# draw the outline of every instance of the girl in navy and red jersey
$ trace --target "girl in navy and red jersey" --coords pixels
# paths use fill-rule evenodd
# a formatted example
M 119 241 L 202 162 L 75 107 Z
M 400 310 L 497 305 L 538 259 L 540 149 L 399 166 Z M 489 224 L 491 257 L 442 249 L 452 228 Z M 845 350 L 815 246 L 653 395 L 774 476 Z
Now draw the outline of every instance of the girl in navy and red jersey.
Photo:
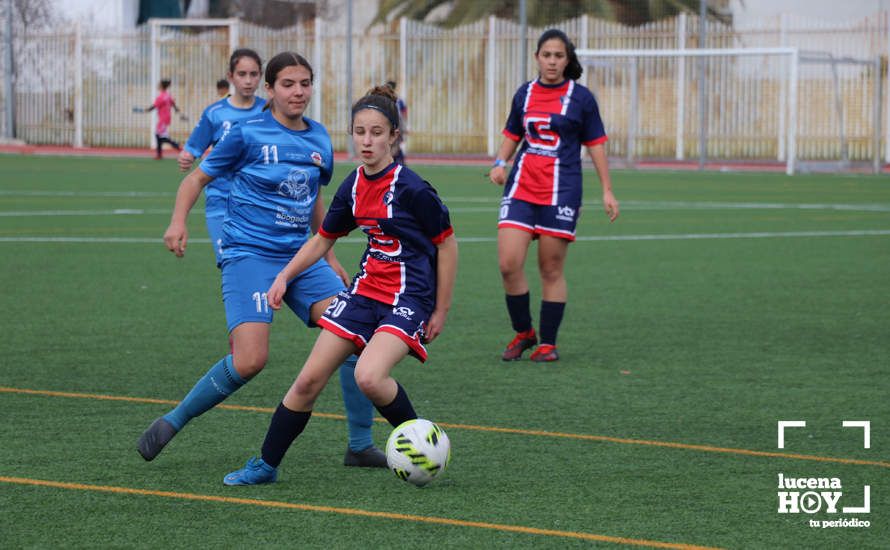
M 532 361 L 545 362 L 558 360 L 556 338 L 567 300 L 567 287 L 564 275 L 564 265 L 569 243 L 575 239 L 575 230 L 582 202 L 582 174 L 580 152 L 582 145 L 586 148 L 593 162 L 601 183 L 603 206 L 611 222 L 619 216 L 618 203 L 613 195 L 604 144 L 607 139 L 596 101 L 589 90 L 575 81 L 583 74 L 573 44 L 561 30 L 549 29 L 539 39 L 535 56 L 539 70 L 539 78 L 521 85 L 514 96 L 502 143 L 488 177 L 493 183 L 505 186 L 500 208 L 498 228 L 498 254 L 509 316 L 516 334 L 503 353 L 502 360 L 519 360 L 524 351 L 538 344 L 538 337 L 532 325 L 528 284 L 524 272 L 524 264 L 531 240 L 538 239 L 538 265 L 542 283 L 540 330 L 541 345 L 531 354 Z M 510 174 L 506 174 L 506 162 L 520 146 Z
M 317 323 L 323 329 L 303 367 L 274 414 L 262 447 L 261 458 L 251 458 L 244 467 L 224 477 L 225 485 L 249 485 L 274 482 L 284 454 L 309 421 L 314 402 L 340 364 L 351 354 L 360 354 L 354 375 L 360 389 L 394 427 L 417 416 L 404 389 L 389 374 L 399 361 L 409 353 L 423 362 L 428 357 L 424 344 L 431 342 L 442 332 L 451 303 L 457 264 L 457 247 L 448 211 L 431 185 L 411 170 L 393 161 L 391 149 L 399 135 L 399 116 L 393 91 L 383 85 L 372 90 L 352 106 L 352 140 L 363 164 L 346 177 L 338 190 L 317 234 L 309 240 L 280 272 L 266 294 L 270 307 L 279 309 L 287 283 L 329 252 L 337 239 L 359 227 L 367 236 L 368 244 L 350 288 L 336 296 Z

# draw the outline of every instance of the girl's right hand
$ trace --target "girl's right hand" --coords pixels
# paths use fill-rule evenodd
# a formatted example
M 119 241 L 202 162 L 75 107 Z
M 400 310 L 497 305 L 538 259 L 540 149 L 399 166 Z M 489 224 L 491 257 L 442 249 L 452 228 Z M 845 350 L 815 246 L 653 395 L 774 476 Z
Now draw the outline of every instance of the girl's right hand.
M 287 287 L 287 282 L 279 272 L 267 292 L 267 299 L 268 305 L 273 309 L 278 311 L 281 307 L 282 300 Z
M 492 183 L 499 185 L 503 185 L 506 180 L 506 171 L 505 167 L 501 166 L 495 166 L 491 168 L 489 174 L 489 178 Z
M 188 237 L 187 227 L 184 223 L 171 221 L 163 237 L 165 246 L 178 257 L 182 257 L 186 249 Z
M 181 172 L 185 172 L 190 169 L 195 159 L 194 155 L 193 155 L 185 149 L 182 149 L 179 153 L 177 157 L 177 161 Z

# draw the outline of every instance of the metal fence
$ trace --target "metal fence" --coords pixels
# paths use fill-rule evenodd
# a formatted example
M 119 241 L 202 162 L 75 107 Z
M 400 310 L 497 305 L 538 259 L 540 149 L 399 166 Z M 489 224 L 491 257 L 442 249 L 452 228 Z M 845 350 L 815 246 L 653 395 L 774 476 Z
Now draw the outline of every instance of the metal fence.
M 336 149 L 345 150 L 350 99 L 347 95 L 347 38 L 345 30 L 318 20 L 276 31 L 236 20 L 223 27 L 185 27 L 158 22 L 128 34 L 103 32 L 79 26 L 43 32 L 15 30 L 15 129 L 17 137 L 31 143 L 116 147 L 150 147 L 150 117 L 132 113 L 132 106 L 148 106 L 155 95 L 159 75 L 173 80 L 172 93 L 191 120 L 187 123 L 175 121 L 170 131 L 175 139 L 185 139 L 205 106 L 215 99 L 215 81 L 224 76 L 228 56 L 233 45 L 255 48 L 265 60 L 282 50 L 297 50 L 314 64 L 317 86 L 309 114 L 329 127 Z M 791 47 L 819 53 L 820 61 L 801 65 L 796 134 L 799 158 L 859 161 L 871 158 L 877 129 L 885 157 L 890 160 L 890 113 L 887 90 L 888 12 L 858 21 L 823 23 L 784 15 L 747 28 L 734 28 L 709 20 L 706 42 L 699 45 L 698 17 L 685 15 L 640 27 L 627 27 L 584 16 L 559 24 L 580 48 L 607 49 Z M 409 107 L 409 151 L 418 153 L 491 154 L 496 148 L 513 93 L 523 81 L 534 76 L 533 47 L 543 28 L 529 28 L 525 42 L 517 23 L 493 18 L 449 30 L 405 19 L 367 29 L 356 29 L 353 38 L 352 90 L 355 96 L 388 79 L 395 79 Z M 639 103 L 638 126 L 632 132 L 627 125 L 629 110 L 625 76 L 594 63 L 580 80 L 597 94 L 610 137 L 610 154 L 638 158 L 692 157 L 695 152 L 695 87 L 687 83 L 686 131 L 678 144 L 676 108 L 666 104 L 677 92 L 680 78 L 695 79 L 694 61 L 689 61 L 685 76 L 679 78 L 676 66 L 642 62 L 635 70 L 647 98 Z M 715 159 L 782 159 L 779 122 L 789 118 L 778 98 L 788 91 L 780 81 L 757 88 L 731 77 L 739 69 L 715 59 L 707 63 L 708 97 L 712 110 L 708 156 Z M 845 56 L 868 60 L 884 58 L 880 76 L 873 65 L 836 63 Z M 886 84 L 878 102 L 874 100 L 878 78 Z M 0 108 L 0 125 L 7 125 L 5 110 Z M 521 74 L 524 59 L 528 74 Z

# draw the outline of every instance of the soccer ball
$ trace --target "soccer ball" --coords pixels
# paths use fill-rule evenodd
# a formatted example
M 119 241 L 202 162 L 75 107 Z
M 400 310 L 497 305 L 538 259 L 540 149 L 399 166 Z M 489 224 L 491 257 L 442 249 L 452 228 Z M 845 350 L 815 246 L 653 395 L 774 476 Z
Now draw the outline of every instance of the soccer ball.
M 444 430 L 431 421 L 420 418 L 404 422 L 393 430 L 387 442 L 386 449 L 387 462 L 390 469 L 401 479 L 417 486 L 424 486 L 442 474 L 450 461 L 450 441 Z

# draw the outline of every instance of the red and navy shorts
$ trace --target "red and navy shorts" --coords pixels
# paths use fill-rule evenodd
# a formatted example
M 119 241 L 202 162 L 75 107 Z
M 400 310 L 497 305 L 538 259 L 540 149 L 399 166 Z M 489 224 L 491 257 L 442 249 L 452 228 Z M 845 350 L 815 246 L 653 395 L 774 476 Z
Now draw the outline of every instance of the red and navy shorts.
M 535 239 L 543 235 L 574 241 L 577 222 L 580 216 L 580 206 L 541 205 L 513 198 L 503 198 L 500 205 L 498 228 L 513 228 L 531 233 Z
M 409 348 L 409 353 L 425 363 L 427 357 L 427 352 L 423 344 L 425 329 L 430 314 L 425 308 L 402 298 L 395 306 L 342 290 L 333 300 L 317 323 L 320 327 L 354 343 L 358 348 L 359 355 L 376 332 L 388 332 L 400 338 Z

